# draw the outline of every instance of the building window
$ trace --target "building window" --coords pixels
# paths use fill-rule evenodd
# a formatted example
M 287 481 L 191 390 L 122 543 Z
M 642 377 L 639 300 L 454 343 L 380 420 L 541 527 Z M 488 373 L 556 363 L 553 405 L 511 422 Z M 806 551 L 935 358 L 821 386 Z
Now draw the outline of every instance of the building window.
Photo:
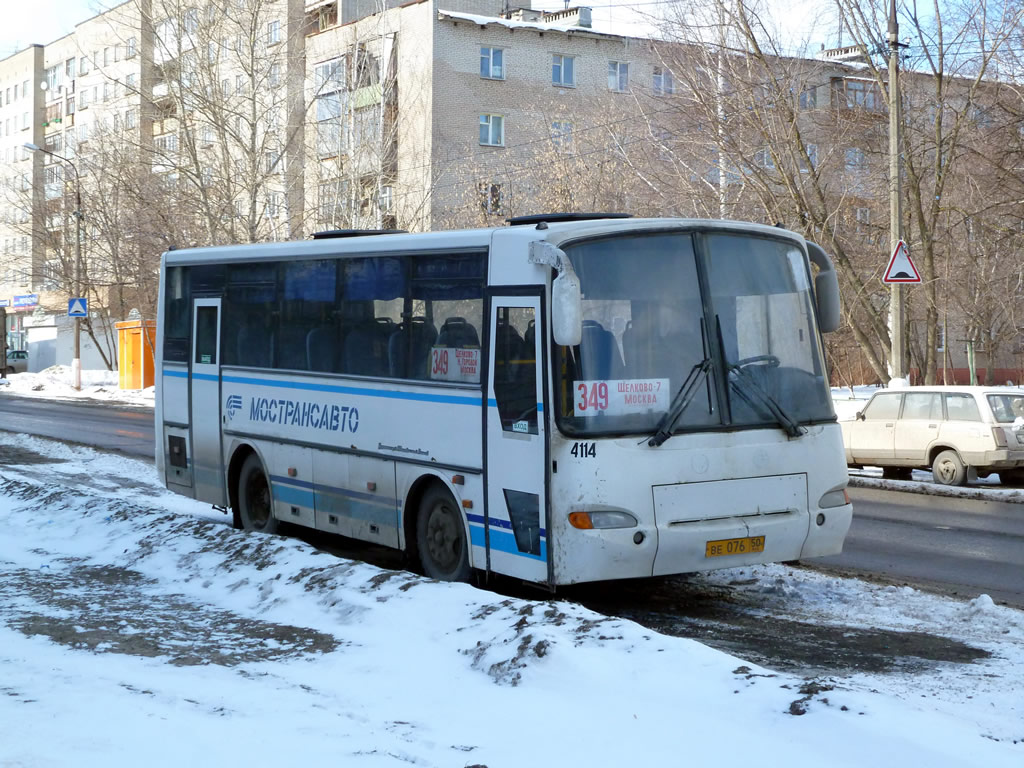
M 136 53 L 136 40 L 133 36 L 126 41 L 125 50 L 125 57 L 129 59 L 135 57 Z
M 484 182 L 478 183 L 478 193 L 481 210 L 485 213 L 491 215 L 501 214 L 502 194 L 502 185 L 498 183 Z
M 847 80 L 845 83 L 846 101 L 847 107 L 852 108 L 857 107 L 872 110 L 876 109 L 876 96 L 873 83 L 857 80 Z
M 270 66 L 268 80 L 270 86 L 275 87 L 280 85 L 280 63 L 274 63 Z
M 88 74 L 90 70 L 89 64 L 90 64 L 89 58 L 86 56 L 81 56 L 79 62 L 79 74 L 84 75 Z
M 847 148 L 845 152 L 845 165 L 847 172 L 854 173 L 863 172 L 867 170 L 867 162 L 865 154 L 860 148 Z
M 267 44 L 272 45 L 280 43 L 280 20 L 269 21 L 267 28 Z
M 557 54 L 552 54 L 552 84 L 556 86 L 567 87 L 575 87 L 574 66 L 574 57 Z
M 480 115 L 480 125 L 479 142 L 482 145 L 493 146 L 504 146 L 504 124 L 503 117 L 499 115 L 489 114 Z
M 136 114 L 135 110 L 128 110 L 125 114 L 125 119 L 124 121 L 126 129 L 134 129 L 136 125 Z
M 806 173 L 818 166 L 817 149 L 818 151 L 817 144 L 808 144 L 804 147 L 810 164 L 809 167 L 802 160 L 800 169 L 802 173 Z
M 769 148 L 765 147 L 755 152 L 754 159 L 755 164 L 757 167 L 770 170 L 775 168 L 775 164 L 774 159 Z
M 814 109 L 817 105 L 817 91 L 815 87 L 810 87 L 800 92 L 798 101 L 800 109 Z
M 555 121 L 551 123 L 551 137 L 552 143 L 557 150 L 563 152 L 571 151 L 572 147 L 574 126 L 572 122 L 568 121 Z
M 860 207 L 855 210 L 856 222 L 856 226 L 855 230 L 857 235 L 863 236 L 868 234 L 870 226 L 870 209 L 865 207 Z
M 498 48 L 482 47 L 480 50 L 480 77 L 488 79 L 496 79 L 501 80 L 505 78 L 503 63 L 503 50 Z
M 178 149 L 178 138 L 177 134 L 167 134 L 165 135 L 154 137 L 154 146 L 158 151 L 165 152 L 176 152 Z
M 628 90 L 629 76 L 629 65 L 627 62 L 615 61 L 609 61 L 608 70 L 608 89 L 615 92 L 624 92 Z
M 345 118 L 348 111 L 348 98 L 346 74 L 346 58 L 340 57 L 315 66 L 314 72 L 314 86 L 316 95 L 317 151 L 319 157 L 335 157 L 347 149 L 349 137 L 348 122 Z
M 61 85 L 61 69 L 58 65 L 46 69 L 44 73 L 44 79 L 47 85 L 48 94 L 48 98 L 55 96 L 57 88 Z M 16 100 L 18 96 L 18 87 L 16 84 L 14 94 Z M 28 96 L 27 91 L 22 95 Z
M 676 88 L 674 77 L 669 69 L 662 67 L 655 67 L 653 74 L 653 90 L 655 94 L 670 95 L 675 94 Z
M 65 76 L 70 80 L 75 78 L 76 66 L 76 58 L 71 58 L 65 61 Z
M 245 89 L 245 76 L 240 74 L 235 76 L 235 94 L 242 94 Z
M 265 153 L 265 172 L 268 174 L 277 173 L 281 171 L 280 158 L 280 152 L 271 150 Z

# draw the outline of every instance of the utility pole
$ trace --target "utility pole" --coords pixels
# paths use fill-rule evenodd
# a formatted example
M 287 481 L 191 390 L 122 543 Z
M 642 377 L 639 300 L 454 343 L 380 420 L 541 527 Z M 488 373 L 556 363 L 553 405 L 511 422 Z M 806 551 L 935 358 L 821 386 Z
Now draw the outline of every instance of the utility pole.
M 901 178 L 901 104 L 899 81 L 899 39 L 895 0 L 890 0 L 890 13 L 888 23 L 889 61 L 888 68 L 889 96 L 889 146 L 890 246 L 893 253 L 902 239 Z M 890 324 L 891 347 L 890 366 L 892 378 L 906 378 L 904 339 L 904 327 L 905 321 L 902 284 L 895 283 L 890 286 Z
M 32 143 L 27 142 L 22 145 L 28 150 L 41 152 L 62 162 L 71 168 L 75 177 L 75 208 L 73 215 L 76 221 L 76 246 L 74 268 L 73 288 L 76 298 L 81 296 L 82 282 L 82 237 L 83 217 L 80 177 L 76 165 L 71 160 Z M 76 316 L 74 322 L 73 356 L 72 365 L 72 385 L 75 390 L 81 390 L 81 372 L 80 341 L 81 327 L 80 318 Z

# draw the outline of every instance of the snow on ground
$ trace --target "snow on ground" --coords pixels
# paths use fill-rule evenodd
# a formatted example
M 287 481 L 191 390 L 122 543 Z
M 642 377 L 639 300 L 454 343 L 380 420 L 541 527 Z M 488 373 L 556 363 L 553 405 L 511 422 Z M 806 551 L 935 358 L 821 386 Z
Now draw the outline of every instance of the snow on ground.
M 817 624 L 936 632 L 990 651 L 993 657 L 970 664 L 934 663 L 925 671 L 810 679 L 771 671 L 690 640 L 666 636 L 558 599 L 527 601 L 334 557 L 295 539 L 252 535 L 232 530 L 226 516 L 164 490 L 148 463 L 0 431 L 0 757 L 0 766 L 293 765 L 316 759 L 346 766 L 751 766 L 1022 766 L 1024 758 L 1024 612 L 994 605 L 985 595 L 970 603 L 776 565 L 716 572 L 705 577 L 710 583 L 743 584 L 766 614 L 794 615 Z
M 10 375 L 5 379 L 0 379 L 0 393 L 28 397 L 63 400 L 90 400 L 129 405 L 152 406 L 154 402 L 154 387 L 141 390 L 119 390 L 119 375 L 117 371 L 85 370 L 81 372 L 81 391 L 73 388 L 71 368 L 57 364 L 38 373 L 21 373 Z

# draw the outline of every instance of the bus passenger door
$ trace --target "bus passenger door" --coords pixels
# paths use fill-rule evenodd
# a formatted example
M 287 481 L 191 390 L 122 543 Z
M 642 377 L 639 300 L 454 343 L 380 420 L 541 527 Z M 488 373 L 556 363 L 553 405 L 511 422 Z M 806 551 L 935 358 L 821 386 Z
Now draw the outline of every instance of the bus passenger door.
M 220 367 L 220 322 L 221 300 L 217 298 L 194 299 L 192 363 L 189 378 L 191 441 L 195 499 L 217 505 L 226 505 L 221 438 Z
M 489 325 L 488 406 L 486 410 L 486 456 L 484 471 L 487 500 L 483 529 L 471 524 L 474 546 L 486 546 L 489 568 L 497 572 L 538 582 L 549 581 L 546 505 L 546 436 L 543 399 L 543 339 L 540 295 L 526 296 L 490 296 Z

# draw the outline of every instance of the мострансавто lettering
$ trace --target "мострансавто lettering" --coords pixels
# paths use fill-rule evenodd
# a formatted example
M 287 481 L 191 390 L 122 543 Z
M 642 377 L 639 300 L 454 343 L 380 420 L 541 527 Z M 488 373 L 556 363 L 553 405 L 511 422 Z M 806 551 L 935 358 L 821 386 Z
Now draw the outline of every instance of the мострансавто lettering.
M 253 421 L 264 422 L 282 425 L 319 429 L 329 431 L 356 432 L 359 424 L 358 410 L 353 407 L 322 404 L 314 402 L 264 398 L 252 398 L 249 418 Z

